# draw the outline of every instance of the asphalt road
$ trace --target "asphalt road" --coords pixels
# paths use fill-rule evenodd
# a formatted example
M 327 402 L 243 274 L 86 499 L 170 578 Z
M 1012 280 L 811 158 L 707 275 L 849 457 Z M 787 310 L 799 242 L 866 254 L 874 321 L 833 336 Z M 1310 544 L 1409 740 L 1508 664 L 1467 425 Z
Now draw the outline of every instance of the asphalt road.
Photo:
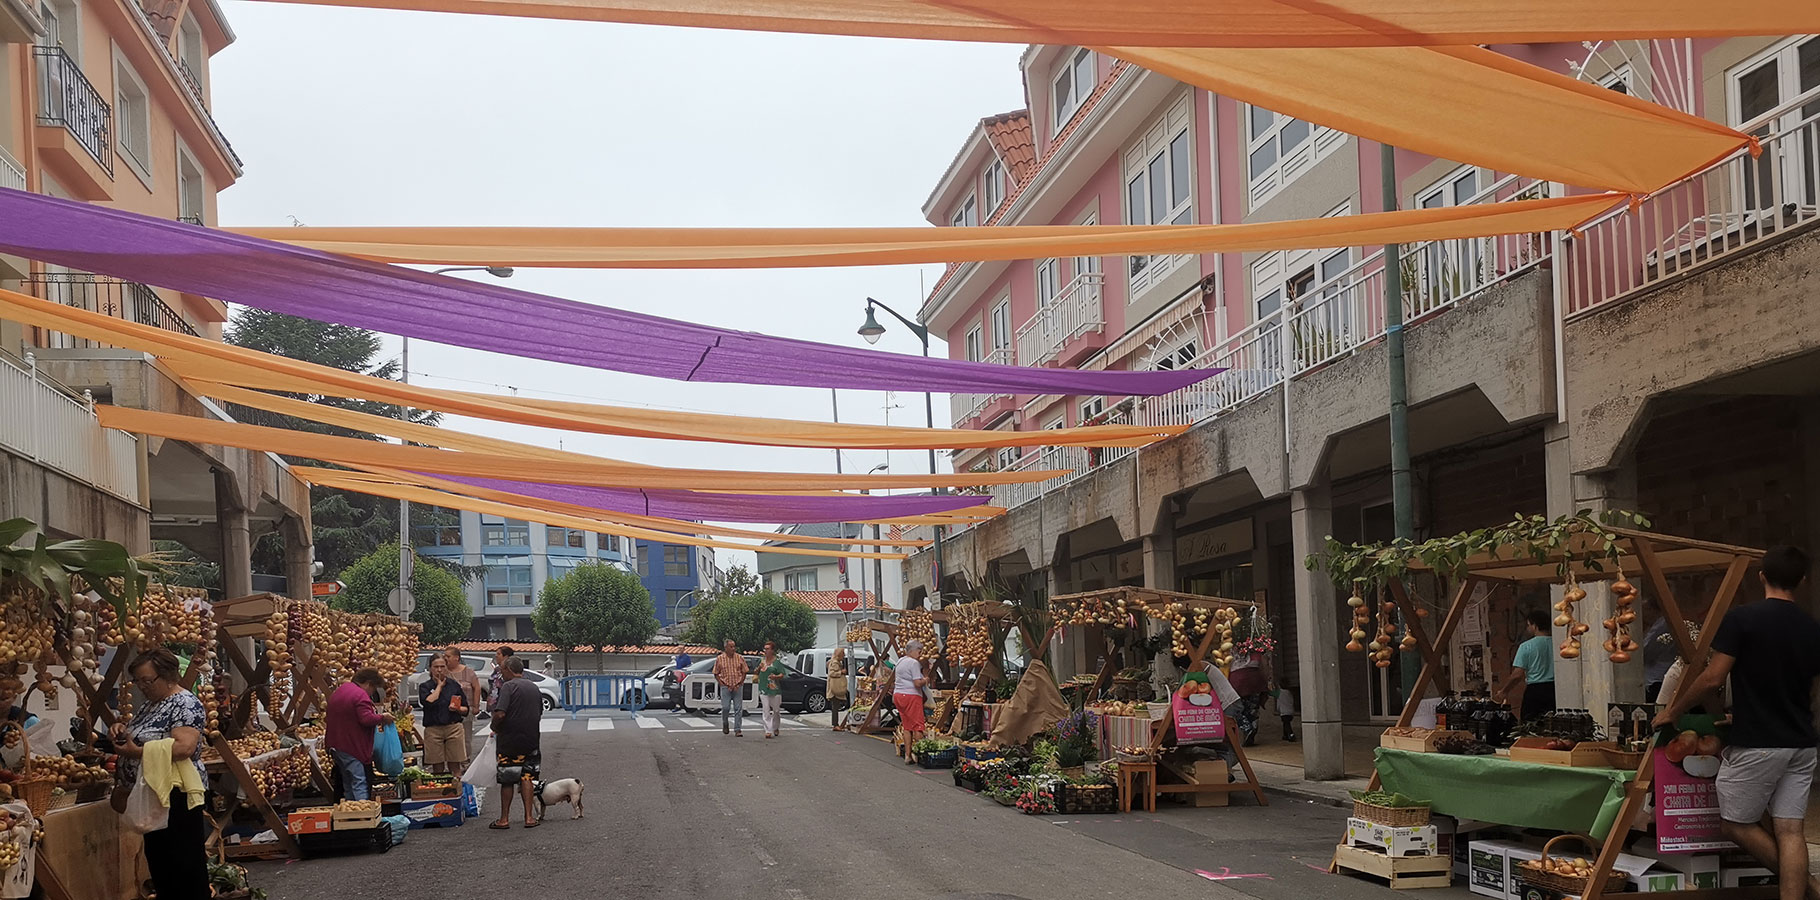
M 753 722 L 741 739 L 667 712 L 652 712 L 642 722 L 619 713 L 612 725 L 546 721 L 545 777 L 580 777 L 586 784 L 586 818 L 571 821 L 569 807 L 554 807 L 541 828 L 498 831 L 484 827 L 497 815 L 497 797 L 489 794 L 486 815 L 459 828 L 418 830 L 389 854 L 254 864 L 251 877 L 275 899 L 346 897 L 424 898 L 481 897 L 772 898 L 792 900 L 1095 898 L 1165 897 L 1280 900 L 1320 895 L 1325 900 L 1391 900 L 1387 888 L 1321 871 L 1344 825 L 1341 810 L 1274 796 L 1268 809 L 1239 804 L 1222 810 L 1161 806 L 1156 814 L 1029 817 L 954 788 L 948 772 L 920 772 L 893 759 L 888 743 L 827 731 L 822 717 L 795 723 L 778 740 L 764 740 Z M 1426 894 L 1452 900 L 1471 896 L 1461 887 Z

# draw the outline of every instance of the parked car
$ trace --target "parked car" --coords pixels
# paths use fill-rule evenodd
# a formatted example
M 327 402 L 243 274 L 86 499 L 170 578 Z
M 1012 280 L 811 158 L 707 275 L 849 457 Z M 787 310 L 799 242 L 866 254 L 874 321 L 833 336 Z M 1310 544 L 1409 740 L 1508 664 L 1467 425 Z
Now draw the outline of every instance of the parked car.
M 805 674 L 826 678 L 828 662 L 832 655 L 834 648 L 816 648 L 798 652 L 796 656 L 795 667 Z M 865 670 L 871 666 L 873 658 L 871 650 L 855 648 L 849 651 L 847 659 L 850 673 Z
M 826 679 L 805 674 L 785 663 L 788 672 L 782 683 L 782 707 L 794 713 L 818 713 L 827 711 Z M 686 709 L 680 679 L 674 678 L 666 684 L 666 695 L 676 707 Z M 695 663 L 686 669 L 686 674 L 703 674 L 712 672 L 715 659 L 711 657 Z M 760 657 L 748 655 L 746 661 L 749 670 L 755 672 L 761 667 Z
M 673 664 L 666 663 L 643 674 L 635 686 L 629 689 L 627 696 L 622 698 L 622 702 L 632 703 L 642 693 L 645 708 L 674 708 L 679 692 L 674 693 L 669 689 L 674 682 L 671 675 L 675 668 Z
M 522 676 L 535 684 L 542 695 L 543 708 L 546 712 L 561 706 L 560 680 L 532 669 L 526 669 Z M 487 693 L 494 667 L 494 661 L 489 659 L 484 668 L 477 668 L 477 673 L 481 681 L 483 693 Z
M 405 678 L 401 691 L 406 701 L 414 706 L 418 703 L 419 686 L 429 679 L 428 669 L 430 660 L 439 654 L 433 651 L 419 652 L 416 670 Z M 478 673 L 491 662 L 491 656 L 462 654 L 461 658 L 464 664 Z M 481 691 L 483 702 L 488 689 L 486 676 L 480 675 Z

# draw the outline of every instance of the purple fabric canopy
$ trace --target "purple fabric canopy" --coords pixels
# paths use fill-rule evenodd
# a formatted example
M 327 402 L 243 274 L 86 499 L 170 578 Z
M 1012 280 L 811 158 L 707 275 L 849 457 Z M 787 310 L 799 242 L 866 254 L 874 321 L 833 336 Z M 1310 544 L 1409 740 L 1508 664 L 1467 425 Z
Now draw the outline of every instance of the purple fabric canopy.
M 677 380 L 887 390 L 1030 394 L 1161 395 L 1212 376 L 1215 370 L 1108 371 L 1023 367 L 900 355 L 729 330 L 624 311 L 437 275 L 28 192 L 0 188 L 0 252 L 268 310 L 475 349 Z
M 698 521 L 777 523 L 810 523 L 881 520 L 939 513 L 988 503 L 991 497 L 975 495 L 821 496 L 704 493 L 692 491 L 620 489 L 528 482 L 447 475 L 426 476 L 471 486 L 610 511 Z

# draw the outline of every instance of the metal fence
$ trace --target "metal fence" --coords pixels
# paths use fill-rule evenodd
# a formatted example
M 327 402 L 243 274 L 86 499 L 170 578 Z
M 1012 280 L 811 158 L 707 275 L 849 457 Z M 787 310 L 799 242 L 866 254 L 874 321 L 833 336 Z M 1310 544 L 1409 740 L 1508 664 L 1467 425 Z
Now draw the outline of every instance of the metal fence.
M 1102 295 L 1103 273 L 1089 272 L 1077 276 L 1051 302 L 1042 305 L 1016 332 L 1017 358 L 1025 365 L 1038 366 L 1056 358 L 1071 341 L 1089 332 L 1103 327 Z
M 0 187 L 21 190 L 26 190 L 26 175 L 22 167 L 4 148 L 0 148 Z
M 24 367 L 0 357 L 0 444 L 19 454 L 128 501 L 138 503 L 141 497 L 137 439 L 131 434 L 100 427 L 88 397 L 79 398 L 39 375 L 34 355 L 27 355 Z
M 197 337 L 198 331 L 176 310 L 163 301 L 152 288 L 142 284 L 82 273 L 38 273 L 28 282 L 42 298 L 73 307 Z M 50 333 L 50 347 L 62 349 L 107 347 L 111 345 L 59 333 Z
M 1564 240 L 1564 311 L 1572 316 L 1638 293 L 1820 222 L 1820 91 L 1815 90 L 1739 129 L 1760 136 L 1760 152 L 1743 149 L 1710 167 L 1648 197 L 1635 206 L 1612 211 Z

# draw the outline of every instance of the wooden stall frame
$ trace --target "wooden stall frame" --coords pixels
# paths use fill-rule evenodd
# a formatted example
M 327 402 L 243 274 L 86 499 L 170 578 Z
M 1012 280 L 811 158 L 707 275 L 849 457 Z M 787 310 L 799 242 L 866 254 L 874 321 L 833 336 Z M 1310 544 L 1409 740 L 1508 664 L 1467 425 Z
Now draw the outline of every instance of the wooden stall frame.
M 1134 597 L 1144 602 L 1147 616 L 1158 618 L 1148 612 L 1152 603 L 1164 606 L 1179 603 L 1191 609 L 1217 610 L 1223 608 L 1255 609 L 1258 604 L 1249 600 L 1232 600 L 1151 588 L 1121 586 L 1051 598 L 1051 610 L 1059 603 L 1070 602 L 1076 603 L 1089 598 L 1114 599 L 1122 597 L 1129 602 Z M 1243 740 L 1233 740 L 1229 733 L 1227 743 L 1238 760 L 1246 781 L 1221 784 L 1163 784 L 1152 778 L 1151 789 L 1154 795 L 1201 793 L 1250 793 L 1260 806 L 1268 806 L 1268 800 L 1243 748 Z M 1173 704 L 1162 720 L 1153 723 L 1149 749 L 1154 753 L 1158 752 L 1174 728 L 1174 714 Z M 1191 649 L 1188 670 L 1192 672 L 1205 661 L 1219 633 L 1211 624 L 1198 645 Z M 1110 657 L 1095 682 L 1096 689 L 1109 676 Z M 1042 647 L 1064 626 L 1059 623 L 1053 625 Z
M 930 731 L 956 736 L 956 728 L 961 720 L 960 707 L 965 698 L 976 689 L 991 686 L 991 680 L 985 679 L 982 667 L 959 668 L 955 678 L 954 699 L 950 707 L 950 716 L 946 721 L 932 721 Z M 997 600 L 974 601 L 982 604 L 981 613 L 986 620 L 989 631 L 994 624 L 1017 618 L 1017 608 Z M 932 619 L 939 624 L 951 623 L 952 609 L 944 609 L 931 614 Z M 940 657 L 946 665 L 946 657 L 944 651 Z
M 1687 667 L 1671 703 L 1696 680 L 1703 669 L 1718 626 L 1728 612 L 1751 564 L 1763 556 L 1762 550 L 1608 526 L 1604 530 L 1619 537 L 1617 565 L 1592 546 L 1597 539 L 1585 534 L 1571 547 L 1571 569 L 1579 582 L 1616 581 L 1626 570 L 1643 574 L 1653 600 L 1660 607 Z M 1430 640 L 1417 614 L 1401 617 L 1425 661 L 1396 724 L 1407 728 L 1427 691 L 1442 669 L 1439 648 L 1447 646 L 1478 584 L 1487 584 L 1494 590 L 1530 586 L 1555 586 L 1561 582 L 1559 568 L 1569 555 L 1557 551 L 1540 560 L 1527 552 L 1504 556 L 1494 550 L 1466 559 L 1466 571 L 1448 606 L 1440 631 Z M 1584 896 L 1616 900 L 1626 894 L 1605 891 L 1612 867 L 1653 784 L 1654 753 L 1645 753 L 1626 792 L 1610 833 L 1604 839 Z M 1723 577 L 1711 603 L 1697 642 L 1687 631 L 1679 602 L 1666 581 L 1670 575 L 1722 573 Z M 1757 888 L 1691 890 L 1661 893 L 1664 900 L 1744 900 L 1769 895 Z M 1414 610 L 1406 585 L 1398 578 L 1386 584 L 1401 610 Z M 1376 790 L 1381 782 L 1375 767 L 1367 789 Z M 1411 559 L 1411 572 L 1430 571 Z M 1602 565 L 1594 570 L 1584 564 L 1589 559 Z

